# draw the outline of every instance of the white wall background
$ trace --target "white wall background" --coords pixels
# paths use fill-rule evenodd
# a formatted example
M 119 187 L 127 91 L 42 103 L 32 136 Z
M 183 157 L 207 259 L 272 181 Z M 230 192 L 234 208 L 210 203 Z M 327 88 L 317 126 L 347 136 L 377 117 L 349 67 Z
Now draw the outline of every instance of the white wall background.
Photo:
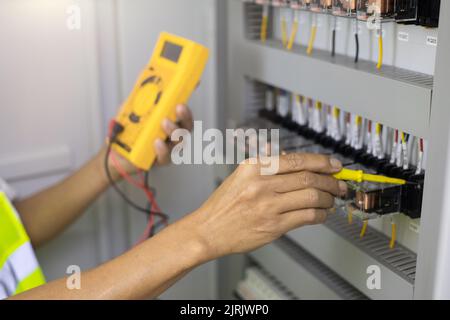
M 214 53 L 215 41 L 215 1 L 209 0 L 133 0 L 0 0 L 0 97 L 0 176 L 7 178 L 18 190 L 22 197 L 57 181 L 81 165 L 93 155 L 102 143 L 107 121 L 115 114 L 120 103 L 130 91 L 140 70 L 148 61 L 160 31 L 168 31 L 193 39 L 213 48 L 212 58 L 201 87 L 192 99 L 191 105 L 197 119 L 205 120 L 204 126 L 214 126 L 216 121 L 216 81 Z M 87 269 L 124 251 L 143 231 L 143 217 L 134 212 L 127 212 L 121 200 L 113 193 L 102 199 L 86 215 L 64 234 L 37 253 L 48 280 L 63 276 L 67 266 L 73 263 Z M 159 204 L 174 220 L 195 209 L 204 201 L 214 188 L 212 167 L 180 167 L 157 168 L 151 177 L 152 185 L 156 187 Z M 215 263 L 197 269 L 165 294 L 162 298 L 214 298 L 216 294 Z M 71 31 L 66 27 L 67 9 L 71 4 L 78 4 L 82 10 L 82 30 Z
M 178 0 L 136 0 L 132 1 L 119 0 L 117 8 L 119 48 L 121 83 L 121 92 L 125 94 L 131 90 L 141 69 L 147 64 L 154 46 L 161 31 L 167 31 L 199 42 L 212 49 L 211 57 L 200 86 L 191 99 L 190 104 L 196 120 L 202 120 L 205 127 L 216 127 L 216 69 L 214 48 L 216 39 L 215 14 L 215 1 L 209 0 L 192 0 L 188 1 Z M 166 168 L 156 168 L 150 178 L 151 183 L 157 190 L 157 200 L 163 210 L 171 216 L 171 220 L 175 220 L 199 207 L 212 191 L 214 187 L 214 175 L 213 168 L 205 166 L 173 166 Z M 187 298 L 192 299 L 211 298 L 215 297 L 216 291 L 215 262 L 193 271 L 173 289 L 167 292 L 162 298 Z M 137 213 L 131 215 L 130 231 L 133 242 L 143 230 L 144 218 Z
M 80 5 L 86 14 L 86 23 L 81 31 L 70 31 L 66 26 L 66 9 L 72 1 L 64 0 L 1 0 L 0 5 L 0 42 L 2 46 L 0 53 L 0 99 L 1 103 L 0 124 L 0 175 L 7 178 L 18 190 L 21 197 L 34 192 L 62 178 L 88 159 L 98 147 L 100 138 L 97 132 L 100 121 L 96 100 L 97 94 L 97 86 L 93 64 L 96 52 L 92 49 L 94 36 L 89 21 L 93 13 L 91 3 L 81 0 Z M 101 259 L 97 210 L 94 208 L 56 241 L 39 250 L 39 257 L 48 279 L 62 276 L 69 264 L 77 264 L 84 268 L 95 266 Z

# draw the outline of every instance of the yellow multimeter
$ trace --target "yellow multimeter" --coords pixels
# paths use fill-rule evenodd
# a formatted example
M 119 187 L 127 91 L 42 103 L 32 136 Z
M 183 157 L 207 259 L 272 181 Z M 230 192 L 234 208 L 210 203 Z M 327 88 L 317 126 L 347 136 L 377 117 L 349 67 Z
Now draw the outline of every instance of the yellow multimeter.
M 123 128 L 113 142 L 112 148 L 138 168 L 144 170 L 149 170 L 155 161 L 154 141 L 158 138 L 165 140 L 167 136 L 160 126 L 164 118 L 176 122 L 176 106 L 180 104 L 186 104 L 199 83 L 207 62 L 210 50 L 201 45 L 186 39 L 166 33 L 162 33 L 156 46 L 152 57 L 148 65 L 139 78 L 132 92 L 121 108 L 116 120 Z

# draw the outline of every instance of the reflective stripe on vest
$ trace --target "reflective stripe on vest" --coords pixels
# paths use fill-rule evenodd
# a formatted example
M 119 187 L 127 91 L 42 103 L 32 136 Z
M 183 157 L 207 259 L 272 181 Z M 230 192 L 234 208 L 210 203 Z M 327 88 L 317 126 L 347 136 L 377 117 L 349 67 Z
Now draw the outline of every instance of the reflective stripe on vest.
M 45 283 L 45 279 L 34 254 L 29 238 L 17 213 L 4 192 L 0 192 L 0 299 L 32 289 Z

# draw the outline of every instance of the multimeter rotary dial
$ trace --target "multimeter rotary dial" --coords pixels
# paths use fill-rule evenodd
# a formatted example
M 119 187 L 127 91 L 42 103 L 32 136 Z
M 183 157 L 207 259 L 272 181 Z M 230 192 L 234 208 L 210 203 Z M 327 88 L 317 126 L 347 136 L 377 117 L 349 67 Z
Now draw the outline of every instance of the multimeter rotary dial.
M 152 74 L 142 82 L 140 87 L 134 98 L 133 105 L 133 109 L 129 116 L 129 120 L 134 123 L 138 123 L 144 118 L 149 115 L 158 104 L 161 99 L 163 92 L 163 83 L 162 78 L 155 74 Z

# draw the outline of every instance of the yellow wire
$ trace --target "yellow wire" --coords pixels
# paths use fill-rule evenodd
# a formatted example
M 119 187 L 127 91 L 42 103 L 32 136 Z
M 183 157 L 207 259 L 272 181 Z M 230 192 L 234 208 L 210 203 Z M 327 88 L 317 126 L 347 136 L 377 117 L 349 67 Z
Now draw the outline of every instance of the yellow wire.
M 307 49 L 307 54 L 310 55 L 313 53 L 313 48 L 316 36 L 317 30 L 317 26 L 315 25 L 313 25 L 311 29 L 311 32 L 309 41 Z
M 365 235 L 367 230 L 368 224 L 368 220 L 365 220 L 363 223 L 363 224 L 360 234 L 360 238 L 363 238 Z
M 336 119 L 338 119 L 340 114 L 340 110 L 339 108 L 335 106 L 334 108 L 333 106 L 333 117 Z
M 290 36 L 289 41 L 287 45 L 287 50 L 292 50 L 296 36 L 297 36 L 299 24 L 297 20 L 295 20 L 293 24 Z
M 350 210 L 349 209 L 347 214 L 348 224 L 352 224 L 353 222 L 353 212 Z
M 379 135 L 381 134 L 381 127 L 382 129 L 381 124 L 377 123 L 376 123 L 376 134 Z
M 406 140 L 404 132 L 402 132 L 401 135 L 401 139 L 403 144 L 407 143 L 406 142 Z
M 260 38 L 263 43 L 266 42 L 267 38 L 267 32 L 268 18 L 267 16 L 263 16 L 262 21 L 261 29 Z
M 283 16 L 281 20 L 281 24 L 282 40 L 283 47 L 287 47 L 288 43 L 287 28 L 287 22 L 285 17 Z
M 380 27 L 379 40 L 379 47 L 378 58 L 377 69 L 381 69 L 383 64 L 383 35 L 382 30 Z
M 397 234 L 396 236 L 396 226 L 395 222 L 392 222 L 391 224 L 392 228 L 391 235 L 390 246 L 389 244 L 390 249 L 393 249 L 395 246 Z

